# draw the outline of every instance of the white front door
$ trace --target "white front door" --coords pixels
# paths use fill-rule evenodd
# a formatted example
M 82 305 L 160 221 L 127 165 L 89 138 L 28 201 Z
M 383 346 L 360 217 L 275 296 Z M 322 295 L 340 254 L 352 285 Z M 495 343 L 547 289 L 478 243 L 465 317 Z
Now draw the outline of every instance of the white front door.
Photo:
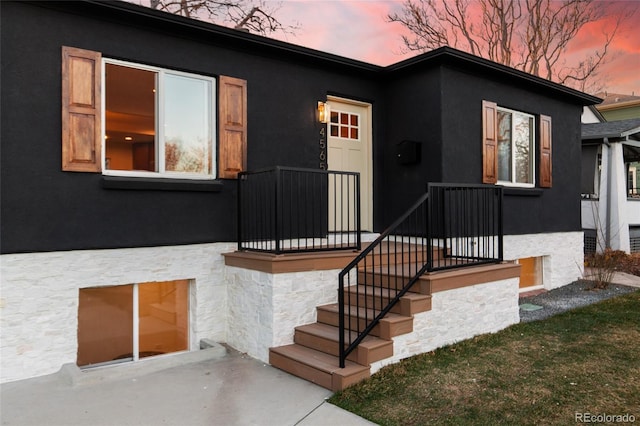
M 371 231 L 373 227 L 372 150 L 371 112 L 372 106 L 369 104 L 336 97 L 328 97 L 328 103 L 330 111 L 330 118 L 327 131 L 327 161 L 329 170 L 356 172 L 360 173 L 360 179 L 361 229 Z

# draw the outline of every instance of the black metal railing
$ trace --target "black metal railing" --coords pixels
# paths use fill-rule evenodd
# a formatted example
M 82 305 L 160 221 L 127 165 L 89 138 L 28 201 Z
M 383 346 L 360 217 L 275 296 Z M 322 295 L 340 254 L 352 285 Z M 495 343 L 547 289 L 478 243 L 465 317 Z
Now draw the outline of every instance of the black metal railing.
M 267 252 L 276 254 L 336 250 L 360 250 L 361 244 L 360 215 L 360 186 L 358 173 L 286 167 L 276 167 L 270 169 L 240 173 L 238 177 L 238 250 Z
M 429 271 L 433 271 L 503 261 L 503 225 L 502 208 L 503 188 L 491 185 L 463 185 L 429 184 L 429 215 L 427 232 L 432 254 L 436 252 L 441 256 L 432 262 L 433 256 L 429 260 Z
M 502 242 L 503 238 L 502 219 L 502 188 L 488 185 L 463 185 L 429 184 L 427 192 L 405 213 L 390 226 L 339 273 L 339 333 L 340 365 L 343 369 L 347 357 L 418 280 L 425 272 L 499 262 L 503 259 Z

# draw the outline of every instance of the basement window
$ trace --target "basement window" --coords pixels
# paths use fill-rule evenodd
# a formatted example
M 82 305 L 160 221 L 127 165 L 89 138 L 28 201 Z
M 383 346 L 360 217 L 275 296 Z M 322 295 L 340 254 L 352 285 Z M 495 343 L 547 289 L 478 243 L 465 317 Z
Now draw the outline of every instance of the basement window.
M 130 361 L 137 361 L 141 358 L 188 350 L 189 320 L 189 280 L 177 280 L 162 282 L 152 282 L 106 287 L 83 288 L 79 292 L 77 365 L 84 368 Z
M 521 265 L 520 280 L 519 288 L 522 289 L 532 287 L 538 287 L 543 285 L 543 257 L 531 257 L 529 258 L 522 258 L 517 260 L 517 263 Z

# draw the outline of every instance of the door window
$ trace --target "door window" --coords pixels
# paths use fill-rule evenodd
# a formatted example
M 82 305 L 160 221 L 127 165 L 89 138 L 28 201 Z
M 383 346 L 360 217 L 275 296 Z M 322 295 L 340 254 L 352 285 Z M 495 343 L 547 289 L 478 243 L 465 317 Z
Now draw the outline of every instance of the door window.
M 329 124 L 330 128 L 330 135 L 333 137 L 358 141 L 360 140 L 360 119 L 359 114 L 337 111 L 332 110 Z

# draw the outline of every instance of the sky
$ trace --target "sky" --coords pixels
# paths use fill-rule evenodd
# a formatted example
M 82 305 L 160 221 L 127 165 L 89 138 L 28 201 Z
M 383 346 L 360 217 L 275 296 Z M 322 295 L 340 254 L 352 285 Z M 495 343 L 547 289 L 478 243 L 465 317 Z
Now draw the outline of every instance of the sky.
M 272 35 L 272 37 L 295 44 L 378 65 L 386 66 L 416 55 L 418 53 L 402 53 L 402 34 L 407 34 L 407 30 L 400 24 L 387 22 L 386 17 L 389 13 L 400 12 L 403 2 L 399 0 L 284 0 L 275 15 L 284 25 L 298 23 L 300 27 L 294 35 Z M 613 10 L 623 5 L 636 4 L 638 9 L 632 19 L 628 19 L 620 30 L 609 55 L 609 62 L 602 67 L 600 75 L 608 93 L 633 94 L 640 97 L 640 32 L 636 26 L 640 20 L 640 0 L 612 0 L 605 2 L 608 9 Z M 571 43 L 571 58 L 577 60 L 601 46 L 601 31 L 611 25 L 612 19 L 605 19 L 584 27 Z

